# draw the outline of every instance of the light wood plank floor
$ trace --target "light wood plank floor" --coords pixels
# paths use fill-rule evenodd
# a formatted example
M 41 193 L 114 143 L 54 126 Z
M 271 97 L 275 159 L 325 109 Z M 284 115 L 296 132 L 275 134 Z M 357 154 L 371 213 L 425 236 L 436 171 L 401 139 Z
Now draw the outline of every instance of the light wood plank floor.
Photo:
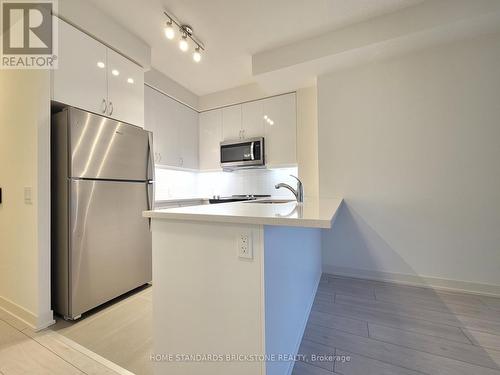
M 72 374 L 107 375 L 131 375 L 131 373 L 87 350 L 74 345 L 74 343 L 48 329 L 40 332 L 35 332 L 24 323 L 1 311 L 0 312 L 0 375 L 7 375 L 33 374 L 42 375 L 68 375 Z
M 444 292 L 421 288 L 365 280 L 345 278 L 323 274 L 300 348 L 300 354 L 304 355 L 304 360 L 295 363 L 293 375 L 325 375 L 330 374 L 353 375 L 403 375 L 407 374 L 450 375 L 500 375 L 500 299 L 460 293 Z
M 152 286 L 136 290 L 106 304 L 84 315 L 82 319 L 73 322 L 69 322 L 59 319 L 51 329 L 66 338 L 71 340 L 131 372 L 140 375 L 151 375 L 153 371 L 150 355 L 153 351 L 152 308 Z
M 324 274 L 321 281 L 300 349 L 305 359 L 295 364 L 293 375 L 416 375 L 420 374 L 461 375 L 500 375 L 500 299 L 459 293 L 439 292 L 428 289 L 363 280 L 336 277 Z M 151 288 L 145 288 L 94 311 L 75 323 L 60 321 L 54 326 L 37 334 L 23 323 L 0 312 L 0 375 L 35 374 L 129 374 L 152 375 L 152 363 L 148 360 L 152 349 L 152 303 Z

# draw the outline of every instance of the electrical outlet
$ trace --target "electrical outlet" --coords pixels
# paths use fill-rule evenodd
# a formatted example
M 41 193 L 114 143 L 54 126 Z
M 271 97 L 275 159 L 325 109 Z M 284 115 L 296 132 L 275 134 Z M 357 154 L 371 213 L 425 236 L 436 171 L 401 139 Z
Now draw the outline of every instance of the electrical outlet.
M 249 233 L 243 233 L 239 235 L 238 240 L 238 255 L 240 258 L 253 259 L 253 250 L 252 245 L 251 234 Z

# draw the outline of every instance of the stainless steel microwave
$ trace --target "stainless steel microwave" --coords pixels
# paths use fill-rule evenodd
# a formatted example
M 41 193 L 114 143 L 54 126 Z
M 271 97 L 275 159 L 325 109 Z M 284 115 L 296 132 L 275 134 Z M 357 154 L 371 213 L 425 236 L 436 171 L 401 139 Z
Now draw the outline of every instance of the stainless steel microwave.
M 247 168 L 265 166 L 265 154 L 264 137 L 257 137 L 248 139 L 234 140 L 221 142 L 220 147 L 220 157 L 221 167 L 224 169 Z

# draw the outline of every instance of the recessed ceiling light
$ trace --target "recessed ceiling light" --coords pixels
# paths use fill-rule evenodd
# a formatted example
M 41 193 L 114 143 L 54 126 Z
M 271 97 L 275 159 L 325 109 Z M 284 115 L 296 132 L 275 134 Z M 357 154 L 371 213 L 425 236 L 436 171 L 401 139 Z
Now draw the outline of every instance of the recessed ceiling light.
M 99 61 L 98 63 L 97 61 L 97 66 L 100 68 L 105 68 L 105 64 L 103 62 Z
M 134 82 L 133 78 L 128 78 L 127 81 L 128 83 L 133 84 Z
M 113 68 L 112 73 L 114 76 L 118 76 L 120 74 L 118 70 L 114 69 Z

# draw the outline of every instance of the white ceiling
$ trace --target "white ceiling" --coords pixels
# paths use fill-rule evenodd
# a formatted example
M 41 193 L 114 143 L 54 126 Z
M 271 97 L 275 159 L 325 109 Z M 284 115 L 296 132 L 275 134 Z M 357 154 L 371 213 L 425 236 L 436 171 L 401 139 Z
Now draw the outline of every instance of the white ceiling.
M 365 20 L 377 16 L 388 13 L 422 2 L 424 0 L 162 0 L 120 0 L 90 0 L 102 11 L 150 45 L 152 49 L 152 66 L 198 95 L 202 95 L 254 82 L 251 71 L 252 54 L 268 50 Z M 178 47 L 177 40 L 169 41 L 164 37 L 163 30 L 165 19 L 162 12 L 165 8 L 182 22 L 190 24 L 194 29 L 194 33 L 205 43 L 207 50 L 201 63 L 197 64 L 192 61 L 191 53 L 182 53 Z

